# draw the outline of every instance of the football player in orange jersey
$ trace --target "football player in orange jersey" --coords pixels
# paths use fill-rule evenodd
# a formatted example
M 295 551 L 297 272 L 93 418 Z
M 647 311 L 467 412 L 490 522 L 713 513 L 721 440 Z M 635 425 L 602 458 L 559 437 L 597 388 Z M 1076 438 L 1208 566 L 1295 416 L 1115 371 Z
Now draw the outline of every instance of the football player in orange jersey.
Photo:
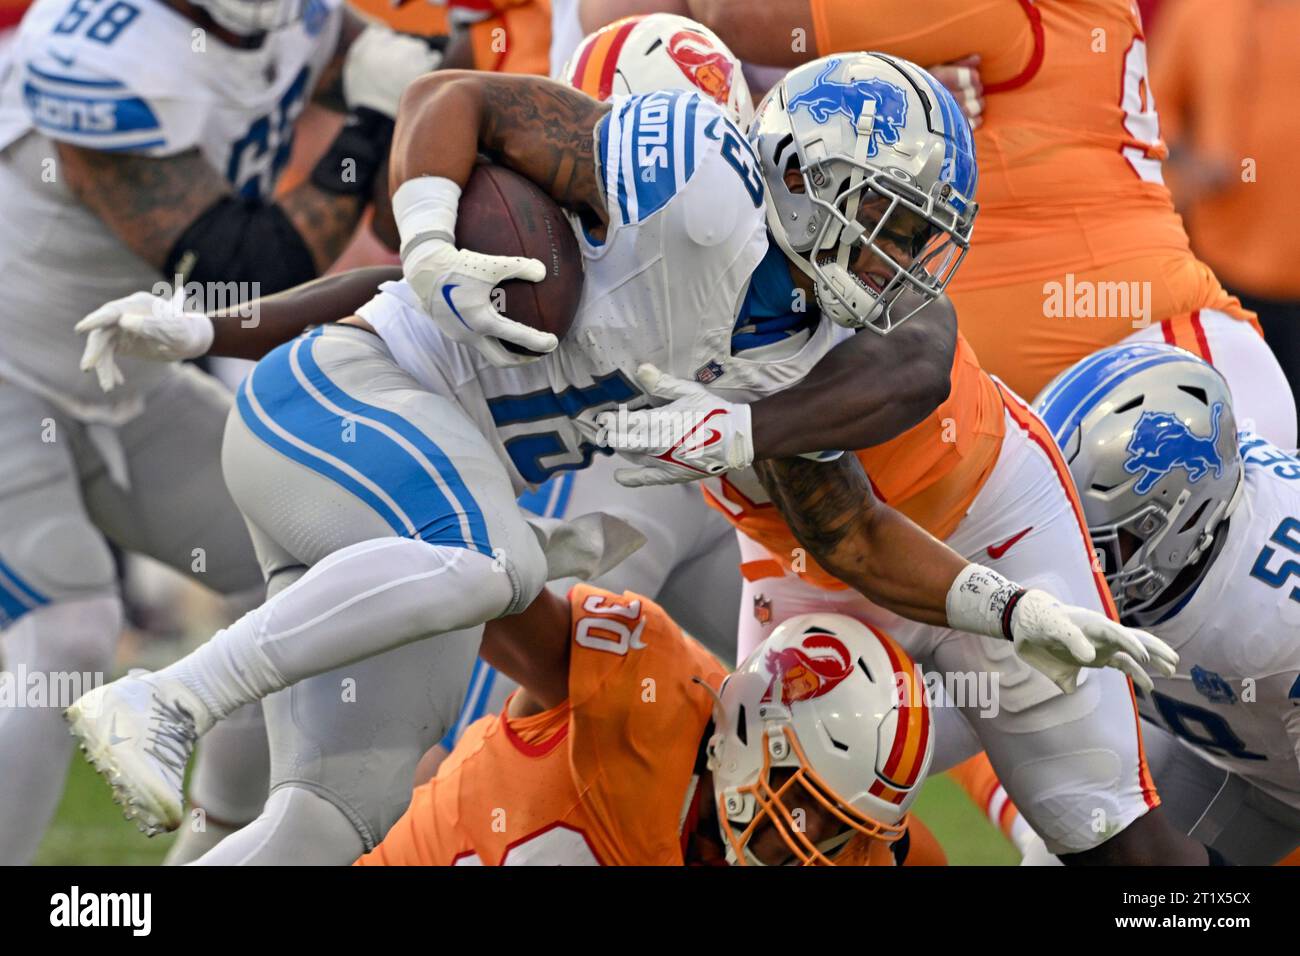
M 1095 674 L 1076 694 L 1070 681 L 1051 682 L 993 643 L 972 643 L 941 626 L 882 613 L 859 593 L 870 587 L 857 550 L 825 545 L 822 500 L 830 497 L 839 508 L 830 518 L 846 523 L 864 498 L 877 495 L 963 554 L 1015 578 L 1037 580 L 1075 603 L 1114 617 L 1113 603 L 1098 571 L 1069 473 L 1046 427 L 1022 401 L 982 371 L 970 350 L 958 336 L 950 396 L 929 417 L 897 438 L 857 453 L 872 481 L 869 486 L 856 464 L 803 475 L 761 461 L 757 473 L 747 472 L 746 406 L 731 402 L 726 374 L 708 387 L 642 368 L 642 386 L 670 403 L 655 409 L 599 415 L 607 441 L 624 454 L 641 455 L 642 469 L 624 471 L 620 479 L 631 485 L 705 477 L 708 497 L 740 528 L 745 592 L 738 642 L 744 655 L 786 617 L 818 610 L 836 610 L 888 628 L 910 652 L 943 673 L 997 673 L 1001 683 L 1000 711 L 969 721 L 984 748 L 1001 767 L 1035 763 L 1055 770 L 1017 778 L 1017 801 L 1054 850 L 1083 860 L 1131 860 L 1148 854 L 1152 833 L 1166 830 L 1157 813 L 1120 839 L 1112 839 L 1159 804 L 1145 766 L 1131 690 L 1120 674 Z M 886 76 L 867 69 L 873 54 L 826 58 L 793 70 L 759 105 L 750 135 L 765 183 L 770 236 L 794 266 L 781 282 L 760 272 L 751 287 L 745 318 L 761 329 L 766 308 L 790 312 L 793 288 L 815 298 L 821 312 L 844 324 L 855 324 L 842 299 L 857 301 L 870 316 L 858 326 L 892 334 L 909 306 L 890 292 L 906 281 L 899 272 L 931 261 L 923 211 L 946 187 L 973 201 L 974 163 L 960 148 L 943 154 L 944 179 L 932 183 L 921 164 L 925 149 L 903 144 L 887 125 L 873 151 L 853 151 L 840 115 L 866 116 L 858 102 L 874 104 L 877 128 L 895 113 Z M 825 235 L 847 220 L 868 236 L 853 262 L 858 281 L 850 285 L 836 269 L 845 249 Z M 751 406 L 777 408 L 795 393 L 817 394 L 834 383 L 811 375 L 795 387 Z M 1105 805 L 1110 827 L 1100 834 L 1090 823 L 1094 808 Z M 785 418 L 783 426 L 826 434 L 824 424 Z M 932 77 L 922 89 L 949 108 Z M 1106 772 L 1084 754 L 1108 753 Z M 774 484 L 786 484 L 775 505 L 769 496 Z M 812 560 L 798 543 L 811 537 Z M 751 438 L 762 444 L 766 437 L 756 425 Z
M 565 599 L 546 591 L 523 613 L 486 626 L 481 655 L 521 684 L 499 716 L 485 717 L 472 726 L 434 779 L 416 789 L 408 810 L 359 865 L 665 865 L 728 863 L 735 865 L 892 865 L 908 858 L 908 811 L 925 778 L 934 744 L 932 717 L 919 673 L 907 655 L 887 636 L 837 614 L 812 614 L 787 621 L 732 674 L 645 597 L 578 584 Z
M 987 108 L 974 140 L 982 174 L 980 230 L 960 274 L 949 288 L 961 328 L 985 367 L 1030 399 L 1058 372 L 1096 350 L 1123 340 L 1162 341 L 1188 349 L 1215 365 L 1228 378 L 1241 419 L 1282 449 L 1296 446 L 1296 410 L 1289 387 L 1255 320 L 1190 251 L 1188 239 L 1162 179 L 1159 120 L 1147 77 L 1146 44 L 1138 12 L 1129 0 L 853 0 L 689 0 L 692 16 L 714 29 L 742 59 L 788 66 L 831 53 L 875 48 L 923 63 L 939 63 L 977 54 Z

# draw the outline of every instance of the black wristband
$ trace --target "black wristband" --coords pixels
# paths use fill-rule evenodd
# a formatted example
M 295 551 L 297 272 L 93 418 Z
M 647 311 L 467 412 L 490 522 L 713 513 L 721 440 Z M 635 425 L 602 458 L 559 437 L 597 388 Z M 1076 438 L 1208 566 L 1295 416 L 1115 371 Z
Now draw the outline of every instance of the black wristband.
M 1017 590 L 1011 595 L 1002 611 L 1001 618 L 1001 627 L 1004 638 L 1010 641 L 1015 641 L 1011 629 L 1011 620 L 1013 612 L 1022 597 L 1026 593 L 1027 589 L 1022 587 Z
M 395 125 L 394 121 L 381 112 L 360 106 L 350 113 L 343 128 L 313 170 L 310 179 L 313 185 L 327 192 L 348 195 L 370 195 L 377 177 L 387 159 Z

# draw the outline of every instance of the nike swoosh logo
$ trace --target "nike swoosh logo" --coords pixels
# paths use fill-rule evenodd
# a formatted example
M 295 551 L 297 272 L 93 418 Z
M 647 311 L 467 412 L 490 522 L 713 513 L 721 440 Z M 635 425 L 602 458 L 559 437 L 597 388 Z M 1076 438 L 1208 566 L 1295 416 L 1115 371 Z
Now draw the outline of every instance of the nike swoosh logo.
M 75 62 L 75 55 L 71 55 L 65 56 L 55 51 L 51 50 L 50 53 L 51 57 L 64 66 L 69 68 L 73 66 Z
M 468 330 L 472 331 L 459 312 L 451 298 L 451 291 L 459 286 L 452 284 L 445 284 L 442 288 L 442 294 L 445 301 L 455 316 Z
M 708 427 L 709 436 L 704 440 L 687 447 L 687 442 L 700 433 L 710 419 L 721 414 L 727 414 L 723 409 L 713 409 L 671 448 L 662 455 L 654 456 L 704 474 L 708 473 L 677 458 L 677 454 L 685 454 L 706 448 L 720 441 L 722 436 L 718 429 Z
M 117 715 L 115 714 L 110 727 L 109 742 L 110 746 L 115 746 L 121 743 L 129 741 L 133 738 L 129 737 L 121 737 L 117 735 L 116 731 Z
M 681 453 L 688 453 L 701 450 L 715 444 L 722 439 L 721 433 L 715 429 L 710 428 L 709 435 L 706 439 L 691 446 L 681 448 Z
M 720 121 L 716 116 L 705 128 L 703 132 L 706 137 L 715 140 L 720 140 L 721 136 L 716 132 L 716 128 Z
M 1032 525 L 1009 538 L 1000 545 L 988 546 L 986 550 L 989 557 L 995 560 L 1000 558 L 1015 544 L 1033 530 Z

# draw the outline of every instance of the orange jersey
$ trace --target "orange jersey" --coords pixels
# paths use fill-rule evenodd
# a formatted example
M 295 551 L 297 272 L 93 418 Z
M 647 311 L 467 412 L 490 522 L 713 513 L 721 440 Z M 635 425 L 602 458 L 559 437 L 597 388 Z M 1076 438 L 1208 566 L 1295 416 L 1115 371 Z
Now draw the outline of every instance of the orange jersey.
M 348 0 L 350 7 L 366 18 L 382 22 L 399 32 L 430 37 L 445 36 L 451 32 L 446 7 L 419 0 Z
M 811 0 L 819 53 L 878 48 L 930 66 L 978 54 L 986 99 L 984 122 L 975 133 L 980 208 L 970 251 L 949 289 L 963 330 L 985 367 L 1031 399 L 1056 372 L 1077 360 L 1134 332 L 1138 322 L 1157 322 L 1201 308 L 1213 308 L 1243 319 L 1251 318 L 1190 252 L 1187 236 L 1162 179 L 1161 162 L 1166 155 L 1147 75 L 1146 45 L 1138 13 L 1128 0 L 877 0 L 866 17 L 858 0 Z M 1138 294 L 1114 315 L 1070 301 L 1054 315 L 1051 283 L 1064 284 L 1068 274 L 1086 283 L 1133 282 Z
M 959 334 L 954 359 L 949 397 L 926 420 L 887 443 L 857 452 L 878 496 L 940 539 L 948 537 L 958 525 L 998 460 L 1005 432 L 1004 405 L 995 382 L 982 369 L 967 341 Z M 804 554 L 785 522 L 751 471 L 704 481 L 704 497 L 742 532 L 766 547 L 783 569 L 799 574 L 818 586 L 836 590 L 846 587 Z M 745 573 L 757 573 L 763 569 L 747 569 Z
M 1288 169 L 1300 148 L 1300 124 L 1295 119 L 1295 92 L 1300 86 L 1300 3 L 1250 0 L 1182 0 L 1170 6 L 1152 45 L 1151 69 L 1170 143 L 1191 147 L 1195 154 L 1219 163 L 1225 178 L 1223 186 L 1195 199 L 1184 210 L 1193 246 L 1228 283 L 1254 294 L 1277 299 L 1300 299 L 1300 275 L 1294 266 L 1300 259 L 1300 231 L 1295 228 L 1296 204 L 1288 176 L 1267 175 L 1267 170 Z
M 454 0 L 446 5 L 431 3 L 426 0 L 406 0 L 395 5 L 389 0 L 348 0 L 353 7 L 370 18 L 384 22 L 397 31 L 424 36 L 444 36 L 451 33 L 453 22 L 465 24 L 473 55 L 474 69 L 496 72 L 549 75 L 551 0 Z
M 433 780 L 415 790 L 410 807 L 375 850 L 357 862 L 362 865 L 540 864 L 683 865 L 682 822 L 700 745 L 712 714 L 712 698 L 696 677 L 717 689 L 726 673 L 720 664 L 650 600 L 579 584 L 569 594 L 572 616 L 569 701 L 529 717 L 488 716 L 472 725 Z
M 551 0 L 474 0 L 457 6 L 485 9 L 491 15 L 469 27 L 475 68 L 480 70 L 519 74 L 550 75 Z

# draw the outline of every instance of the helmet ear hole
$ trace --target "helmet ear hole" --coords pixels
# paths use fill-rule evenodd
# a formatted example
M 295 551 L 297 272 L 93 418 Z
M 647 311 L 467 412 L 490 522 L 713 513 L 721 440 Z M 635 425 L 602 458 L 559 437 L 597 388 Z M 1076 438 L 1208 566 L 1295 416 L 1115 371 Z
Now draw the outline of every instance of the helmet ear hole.
M 1198 524 L 1203 514 L 1210 503 L 1210 499 L 1204 499 L 1200 505 L 1179 529 L 1178 534 L 1185 533 Z

